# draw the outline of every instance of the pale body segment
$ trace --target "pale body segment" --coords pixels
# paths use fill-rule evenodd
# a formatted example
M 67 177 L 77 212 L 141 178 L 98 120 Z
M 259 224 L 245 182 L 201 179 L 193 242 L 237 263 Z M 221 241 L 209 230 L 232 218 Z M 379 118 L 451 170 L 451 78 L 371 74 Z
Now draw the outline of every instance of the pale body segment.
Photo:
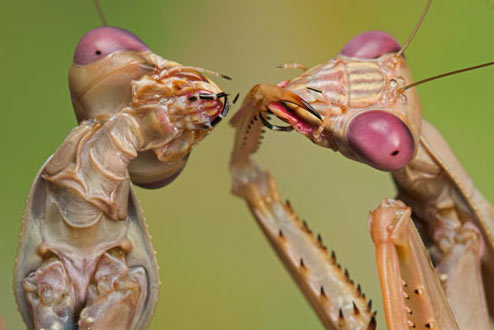
M 80 40 L 78 50 L 84 44 L 82 56 L 77 50 L 69 76 L 72 98 L 80 125 L 72 130 L 59 148 L 48 160 L 36 178 L 27 201 L 16 264 L 14 289 L 19 309 L 28 327 L 33 329 L 144 329 L 148 327 L 157 303 L 160 283 L 158 267 L 147 226 L 132 186 L 134 178 L 140 185 L 154 188 L 168 184 L 181 172 L 193 147 L 203 139 L 228 110 L 226 95 L 212 82 L 195 69 L 164 59 L 153 53 L 135 36 L 119 28 L 106 27 L 93 30 Z M 114 50 L 115 40 L 122 44 Z
M 434 127 L 422 119 L 419 101 L 415 88 L 407 88 L 413 81 L 399 45 L 388 35 L 378 32 L 370 32 L 352 40 L 337 57 L 306 71 L 298 77 L 275 85 L 259 84 L 252 89 L 232 121 L 232 125 L 236 128 L 236 138 L 231 163 L 234 193 L 246 199 L 258 222 L 261 206 L 256 204 L 258 196 L 249 192 L 255 185 L 262 191 L 254 161 L 250 157 L 257 149 L 263 126 L 278 131 L 296 130 L 317 144 L 340 152 L 348 158 L 366 163 L 376 168 L 391 172 L 398 189 L 398 197 L 410 206 L 415 220 L 419 223 L 423 237 L 418 236 L 412 223 L 402 226 L 399 235 L 408 237 L 394 244 L 391 235 L 384 246 L 375 239 L 388 329 L 422 328 L 427 329 L 489 329 L 488 307 L 494 306 L 492 291 L 494 246 L 493 242 L 494 214 L 492 207 L 475 188 L 471 180 Z M 405 205 L 391 203 L 381 205 L 386 211 L 375 211 L 372 233 L 386 232 L 391 217 L 402 218 Z M 315 244 L 297 245 L 295 251 L 290 251 L 281 243 L 270 238 L 278 253 L 286 263 L 287 255 L 294 254 L 300 256 L 316 250 Z M 419 287 L 432 284 L 428 290 L 420 290 L 421 297 L 412 304 L 406 304 L 407 294 L 401 284 L 408 282 Z M 291 125 L 286 127 L 270 124 L 268 116 L 273 114 Z M 320 314 L 321 306 L 315 306 L 315 310 L 328 329 L 339 329 L 337 324 L 328 325 Z M 422 238 L 426 243 L 437 270 L 430 269 L 431 262 L 423 247 Z M 407 262 L 401 249 L 415 251 L 413 260 Z M 296 281 L 314 306 L 307 292 L 309 280 L 304 283 Z M 277 214 L 277 225 L 286 222 L 287 215 Z M 381 52 L 375 52 L 375 44 L 384 46 Z M 325 275 L 339 281 L 330 271 Z M 350 299 L 351 295 L 343 294 L 344 299 Z M 361 42 L 360 50 L 354 45 Z M 339 295 L 332 300 L 342 299 Z M 312 265 L 305 263 L 309 270 Z

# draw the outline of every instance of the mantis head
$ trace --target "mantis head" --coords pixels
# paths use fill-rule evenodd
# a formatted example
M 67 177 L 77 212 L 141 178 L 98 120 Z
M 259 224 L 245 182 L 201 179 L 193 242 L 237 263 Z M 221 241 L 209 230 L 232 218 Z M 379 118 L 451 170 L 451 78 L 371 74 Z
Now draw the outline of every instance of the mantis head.
M 432 0 L 428 0 L 423 12 L 405 44 L 401 46 L 391 35 L 380 31 L 369 31 L 356 36 L 345 45 L 337 57 L 325 64 L 319 65 L 291 80 L 282 82 L 277 85 L 257 85 L 250 92 L 250 100 L 245 101 L 243 108 L 247 109 L 254 104 L 264 125 L 272 130 L 287 131 L 294 129 L 307 137 L 320 146 L 331 148 L 342 153 L 346 157 L 365 163 L 377 169 L 385 171 L 396 171 L 405 167 L 417 153 L 422 123 L 421 107 L 414 87 L 420 84 L 448 76 L 493 65 L 494 61 L 433 76 L 414 83 L 403 54 L 415 36 L 430 7 Z M 274 114 L 291 126 L 277 126 L 270 123 L 263 114 Z M 281 67 L 304 67 L 299 65 L 289 65 Z
M 416 153 L 422 118 L 417 95 L 412 88 L 405 93 L 402 89 L 411 79 L 407 64 L 400 53 L 401 47 L 391 35 L 378 31 L 369 31 L 361 34 L 349 41 L 337 57 L 324 64 L 313 68 L 293 79 L 268 88 L 264 87 L 263 103 L 268 114 L 271 113 L 291 126 L 274 126 L 261 115 L 264 125 L 271 129 L 288 131 L 293 129 L 304 135 L 320 146 L 331 148 L 350 158 L 365 163 L 382 171 L 395 171 L 406 166 Z
M 344 132 L 340 134 L 342 141 L 340 145 L 351 150 L 344 150 L 343 153 L 350 151 L 350 156 L 380 170 L 389 171 L 394 171 L 406 166 L 415 154 L 420 127 L 421 115 L 420 107 L 412 108 L 405 95 L 399 95 L 392 90 L 399 78 L 391 77 L 388 85 L 390 93 L 384 93 L 383 98 L 389 95 L 389 99 L 394 99 L 395 103 L 388 106 L 382 106 L 385 100 L 379 100 L 379 102 L 369 109 L 361 109 L 355 114 L 344 114 L 341 121 Z M 378 63 L 389 63 L 388 60 L 395 60 L 395 67 L 398 71 L 405 66 L 398 62 L 404 62 L 403 57 L 389 54 L 397 54 L 401 49 L 400 44 L 389 34 L 379 31 L 370 31 L 361 34 L 352 39 L 343 48 L 340 55 L 361 60 L 374 60 Z M 408 76 L 408 72 L 395 74 L 403 79 L 404 75 Z M 385 75 L 387 66 L 383 66 Z M 412 103 L 418 104 L 418 100 Z
M 76 48 L 72 65 L 69 72 L 69 84 L 72 101 L 78 122 L 104 118 L 119 112 L 126 107 L 150 107 L 157 106 L 165 108 L 170 121 L 177 131 L 176 137 L 166 145 L 142 152 L 130 164 L 129 171 L 132 182 L 146 188 L 159 188 L 172 182 L 184 168 L 192 147 L 205 137 L 211 130 L 228 112 L 228 104 L 227 95 L 220 90 L 218 86 L 203 75 L 204 72 L 220 75 L 203 69 L 184 66 L 172 61 L 167 60 L 153 53 L 143 41 L 129 31 L 116 27 L 105 26 L 91 30 L 81 38 Z

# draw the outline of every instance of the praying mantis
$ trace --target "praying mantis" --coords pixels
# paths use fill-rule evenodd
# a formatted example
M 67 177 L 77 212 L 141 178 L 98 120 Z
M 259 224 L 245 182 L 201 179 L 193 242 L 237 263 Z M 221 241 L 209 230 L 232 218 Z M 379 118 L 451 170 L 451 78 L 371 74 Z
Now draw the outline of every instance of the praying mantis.
M 431 5 L 429 0 L 423 13 L 406 43 L 402 46 L 389 34 L 378 31 L 364 32 L 348 42 L 337 57 L 310 69 L 298 64 L 289 64 L 282 67 L 302 69 L 304 74 L 276 85 L 258 84 L 251 89 L 231 122 L 236 132 L 230 167 L 233 180 L 233 193 L 244 199 L 260 227 L 325 327 L 329 329 L 376 329 L 375 313 L 361 291 L 337 261 L 334 253 L 329 254 L 320 236 L 316 236 L 308 226 L 296 216 L 290 203 L 282 201 L 277 187 L 271 174 L 260 169 L 251 156 L 257 151 L 264 128 L 276 131 L 297 131 L 319 146 L 335 150 L 348 158 L 392 174 L 401 201 L 386 199 L 370 214 L 369 230 L 376 247 L 376 256 L 388 329 L 490 329 L 489 313 L 494 307 L 493 283 L 494 273 L 494 208 L 478 191 L 437 130 L 423 118 L 415 86 L 434 79 L 494 64 L 493 62 L 440 75 L 417 82 L 412 80 L 404 54 Z M 271 115 L 289 124 L 277 125 L 271 122 Z
M 73 106 L 79 125 L 70 132 L 62 144 L 43 166 L 35 179 L 27 200 L 15 269 L 14 290 L 19 309 L 29 329 L 144 329 L 148 327 L 157 302 L 160 283 L 158 267 L 145 220 L 131 183 L 150 189 L 165 187 L 183 171 L 193 147 L 203 139 L 227 114 L 229 107 L 227 95 L 203 74 L 227 77 L 204 69 L 184 66 L 156 55 L 137 36 L 121 28 L 105 26 L 90 31 L 81 38 L 75 50 L 73 64 L 69 72 L 69 84 Z

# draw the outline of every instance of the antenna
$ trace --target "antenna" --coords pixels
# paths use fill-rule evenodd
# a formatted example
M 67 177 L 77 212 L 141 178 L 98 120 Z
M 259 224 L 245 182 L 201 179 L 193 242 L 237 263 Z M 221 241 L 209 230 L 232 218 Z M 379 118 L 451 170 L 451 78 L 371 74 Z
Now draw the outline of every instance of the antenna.
M 97 0 L 93 0 L 93 3 L 98 13 L 100 19 L 103 25 L 104 26 L 108 26 L 108 25 L 102 10 L 99 4 L 99 1 Z
M 424 9 L 417 23 L 411 33 L 408 39 L 404 45 L 396 55 L 401 56 L 405 50 L 410 44 L 411 42 L 414 38 L 418 30 L 423 22 L 432 2 L 432 0 L 428 0 Z
M 421 84 L 441 78 L 448 76 L 457 74 L 477 69 L 485 67 L 494 65 L 494 62 L 489 62 L 482 64 L 457 70 L 441 74 L 424 79 L 410 84 L 398 89 L 398 93 L 402 93 L 411 88 Z

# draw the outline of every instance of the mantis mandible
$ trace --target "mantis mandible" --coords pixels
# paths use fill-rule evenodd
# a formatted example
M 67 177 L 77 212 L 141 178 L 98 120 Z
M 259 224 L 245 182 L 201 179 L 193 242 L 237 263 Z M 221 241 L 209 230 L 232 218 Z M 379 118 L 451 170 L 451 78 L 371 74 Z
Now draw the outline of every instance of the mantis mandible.
M 378 31 L 364 32 L 348 42 L 337 57 L 307 70 L 303 65 L 293 64 L 282 67 L 303 69 L 304 73 L 294 79 L 274 85 L 260 84 L 252 88 L 231 122 L 237 131 L 230 166 L 233 179 L 233 193 L 245 199 L 259 225 L 327 329 L 376 329 L 375 317 L 361 290 L 342 269 L 334 254 L 328 255 L 327 248 L 295 214 L 290 204 L 282 202 L 272 175 L 258 168 L 251 156 L 257 150 L 263 127 L 276 131 L 296 131 L 320 146 L 338 151 L 347 158 L 367 164 L 379 170 L 391 172 L 401 201 L 384 200 L 370 216 L 369 227 L 375 246 L 388 329 L 489 329 L 489 313 L 494 307 L 494 209 L 478 191 L 441 136 L 433 126 L 422 118 L 418 95 L 414 87 L 419 84 L 448 75 L 487 66 L 493 62 L 413 82 L 403 53 L 413 39 L 431 4 L 430 0 L 406 43 L 402 46 L 389 34 Z M 274 125 L 269 119 L 272 114 L 289 126 Z
M 160 282 L 158 267 L 145 220 L 131 183 L 147 188 L 158 188 L 168 185 L 178 176 L 186 164 L 192 148 L 204 138 L 227 113 L 229 105 L 226 94 L 203 73 L 222 76 L 200 68 L 184 66 L 156 55 L 137 36 L 121 28 L 105 26 L 90 31 L 81 38 L 75 50 L 73 64 L 69 72 L 69 84 L 73 106 L 79 125 L 70 132 L 62 144 L 43 166 L 35 179 L 27 200 L 15 270 L 14 290 L 19 309 L 29 329 L 145 329 L 149 324 L 157 302 Z

